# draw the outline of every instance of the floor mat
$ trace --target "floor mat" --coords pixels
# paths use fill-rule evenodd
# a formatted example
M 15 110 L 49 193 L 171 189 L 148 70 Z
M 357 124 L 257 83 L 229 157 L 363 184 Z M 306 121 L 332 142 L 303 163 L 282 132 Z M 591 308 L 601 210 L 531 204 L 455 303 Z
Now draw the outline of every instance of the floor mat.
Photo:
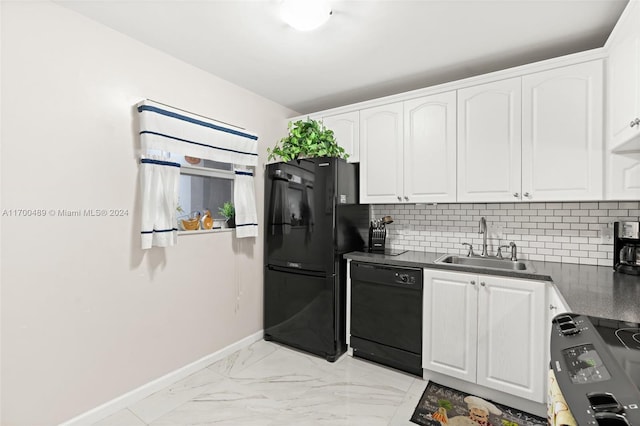
M 429 381 L 427 386 L 411 418 L 411 422 L 421 425 L 437 426 L 441 425 L 452 426 L 532 426 L 547 425 L 547 419 L 488 400 Z

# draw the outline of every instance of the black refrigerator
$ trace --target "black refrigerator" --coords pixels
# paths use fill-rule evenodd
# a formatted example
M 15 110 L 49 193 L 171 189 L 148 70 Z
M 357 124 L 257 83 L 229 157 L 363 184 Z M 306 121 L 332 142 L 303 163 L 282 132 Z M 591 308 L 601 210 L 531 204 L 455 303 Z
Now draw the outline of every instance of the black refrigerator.
M 264 322 L 265 340 L 272 340 L 325 358 L 332 363 L 346 350 L 346 261 L 341 257 L 344 253 L 364 249 L 369 220 L 368 205 L 358 205 L 358 166 L 337 158 L 321 157 L 266 165 L 265 175 L 265 233 Z

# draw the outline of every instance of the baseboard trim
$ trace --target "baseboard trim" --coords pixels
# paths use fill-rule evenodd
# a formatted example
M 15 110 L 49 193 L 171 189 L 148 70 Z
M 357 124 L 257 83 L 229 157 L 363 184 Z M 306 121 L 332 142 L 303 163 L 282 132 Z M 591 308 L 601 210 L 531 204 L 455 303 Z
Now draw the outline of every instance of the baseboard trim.
M 60 424 L 60 426 L 84 426 L 95 423 L 99 421 L 168 386 L 175 382 L 184 378 L 235 352 L 256 342 L 263 338 L 264 330 L 260 331 L 244 338 L 222 349 L 182 367 L 109 401 L 69 420 Z

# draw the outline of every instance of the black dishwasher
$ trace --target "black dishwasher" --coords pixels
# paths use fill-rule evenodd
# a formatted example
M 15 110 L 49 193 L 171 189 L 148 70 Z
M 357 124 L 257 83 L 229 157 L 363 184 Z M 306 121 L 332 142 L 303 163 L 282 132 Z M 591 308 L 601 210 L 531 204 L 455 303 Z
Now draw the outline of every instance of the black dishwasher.
M 423 280 L 422 269 L 375 264 L 351 261 L 350 345 L 354 356 L 359 357 L 395 368 L 422 377 L 422 332 Z

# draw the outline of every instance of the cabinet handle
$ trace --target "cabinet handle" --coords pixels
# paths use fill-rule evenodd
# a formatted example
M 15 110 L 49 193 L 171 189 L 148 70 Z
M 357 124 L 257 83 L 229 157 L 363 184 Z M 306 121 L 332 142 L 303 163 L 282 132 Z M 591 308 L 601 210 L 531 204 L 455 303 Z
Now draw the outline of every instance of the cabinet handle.
M 551 304 L 549 306 L 550 311 L 551 310 L 556 310 L 557 308 L 558 307 Z
M 634 120 L 630 122 L 630 127 L 640 126 L 640 118 L 635 118 Z
M 397 196 L 398 201 L 402 201 L 402 198 L 399 196 Z
M 517 192 L 513 194 L 513 197 L 518 198 L 519 197 L 519 193 Z
M 525 197 L 530 198 L 530 193 L 526 192 L 524 192 L 523 195 Z
M 472 285 L 475 285 L 476 284 L 475 280 L 474 280 L 470 281 L 471 286 Z
M 481 282 L 480 285 L 484 287 L 486 284 L 485 282 Z
M 404 200 L 407 201 L 409 201 L 409 197 L 408 196 L 404 196 Z

